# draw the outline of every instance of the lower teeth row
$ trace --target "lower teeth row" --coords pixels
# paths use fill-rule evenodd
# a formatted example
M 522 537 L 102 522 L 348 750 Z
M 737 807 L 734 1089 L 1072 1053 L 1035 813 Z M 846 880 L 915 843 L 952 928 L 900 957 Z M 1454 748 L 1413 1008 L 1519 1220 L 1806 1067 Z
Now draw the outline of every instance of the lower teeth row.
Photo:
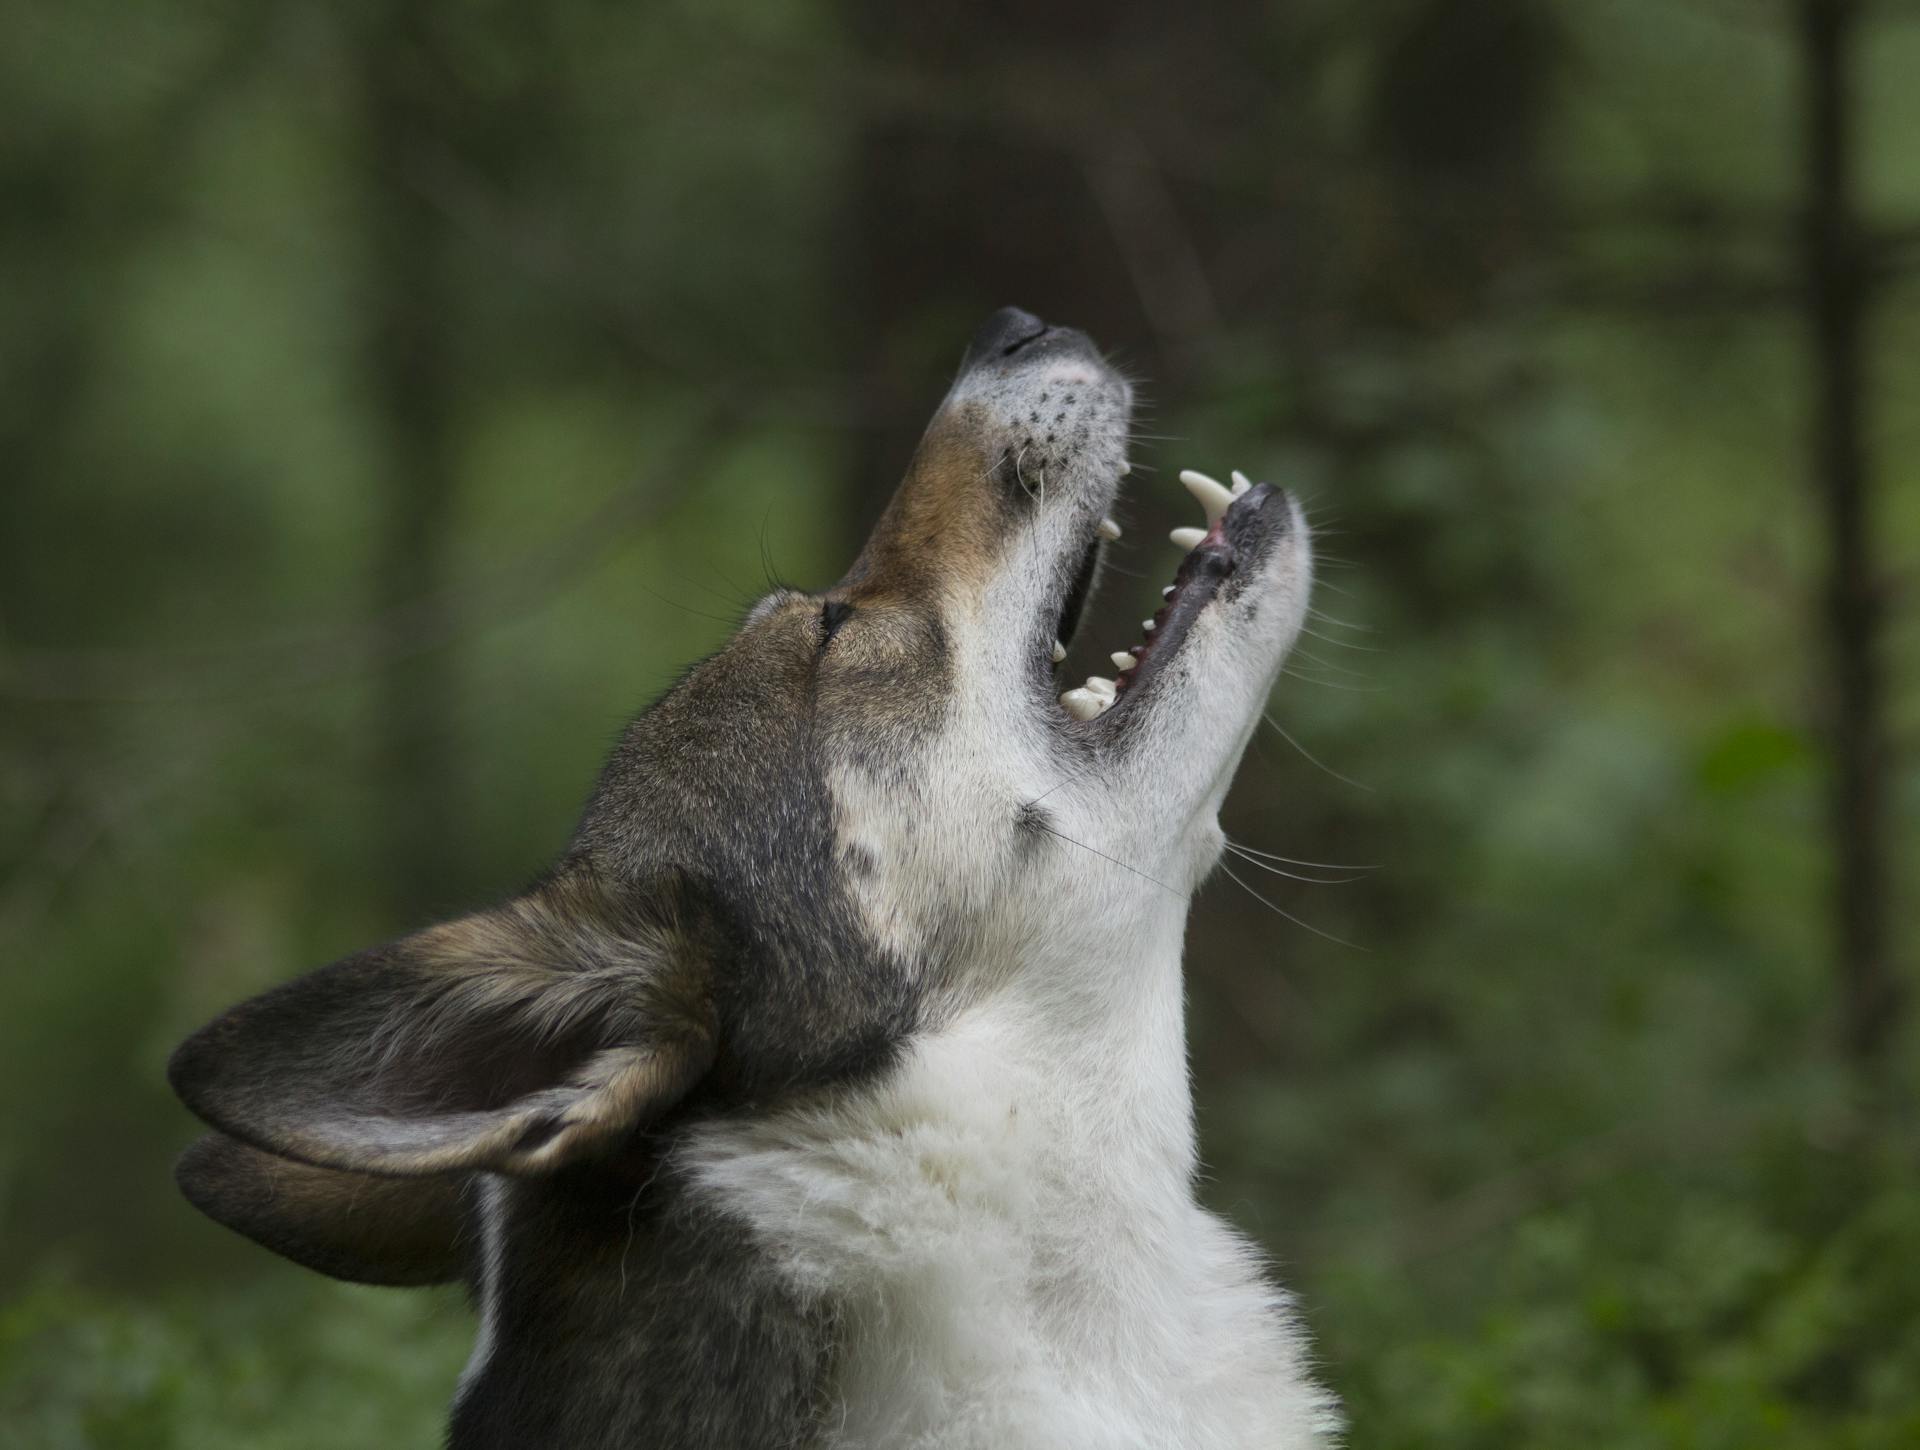
M 1205 510 L 1209 530 L 1224 515 L 1233 502 L 1251 489 L 1253 483 L 1239 470 L 1232 471 L 1232 488 L 1192 469 L 1181 472 L 1180 479 Z M 1067 690 L 1057 698 L 1072 717 L 1084 721 L 1097 717 L 1116 703 L 1119 687 L 1117 681 L 1091 675 L 1084 686 Z M 1205 539 L 1207 531 L 1190 527 L 1175 528 L 1169 537 L 1184 552 L 1190 552 Z M 1123 675 L 1138 662 L 1137 653 L 1115 651 L 1110 657 Z M 1056 664 L 1065 659 L 1064 645 L 1055 640 L 1051 657 Z M 1149 635 L 1156 626 L 1151 619 L 1142 622 Z M 1163 597 L 1173 594 L 1172 585 L 1163 590 Z M 1109 537 L 1118 537 L 1117 526 Z

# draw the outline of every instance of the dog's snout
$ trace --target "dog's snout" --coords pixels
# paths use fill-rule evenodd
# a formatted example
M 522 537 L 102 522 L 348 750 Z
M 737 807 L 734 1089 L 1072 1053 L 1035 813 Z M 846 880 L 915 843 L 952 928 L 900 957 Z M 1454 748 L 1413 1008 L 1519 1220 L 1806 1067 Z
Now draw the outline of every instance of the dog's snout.
M 970 342 L 962 364 L 962 372 L 1010 356 L 1049 333 L 1048 325 L 1034 315 L 1016 307 L 1004 307 L 989 316 L 977 330 Z
M 1099 356 L 1085 332 L 1050 324 L 1019 308 L 1006 307 L 994 313 L 978 328 L 968 347 L 959 373 L 962 380 L 977 372 L 1006 376 L 1045 361 L 1076 359 L 1100 366 Z

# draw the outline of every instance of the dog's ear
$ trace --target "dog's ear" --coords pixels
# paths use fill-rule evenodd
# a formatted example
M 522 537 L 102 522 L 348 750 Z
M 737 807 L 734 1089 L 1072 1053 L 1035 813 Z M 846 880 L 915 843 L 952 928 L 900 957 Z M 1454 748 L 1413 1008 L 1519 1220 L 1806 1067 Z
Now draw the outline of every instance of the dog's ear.
M 353 1172 L 406 1176 L 477 1170 L 534 1175 L 613 1150 L 682 1098 L 713 1062 L 716 1032 L 709 983 L 721 928 L 698 894 L 679 877 L 616 889 L 578 867 L 495 909 L 443 924 L 332 964 L 235 1007 L 180 1045 L 169 1064 L 169 1081 L 186 1104 L 214 1128 L 276 1156 Z
M 176 1182 L 189 1202 L 216 1222 L 303 1266 L 338 1279 L 389 1286 L 419 1286 L 449 1282 L 463 1275 L 471 1175 L 445 1174 L 419 1178 L 391 1178 L 318 1167 L 264 1153 L 223 1134 L 210 1133 L 191 1146 L 176 1164 Z

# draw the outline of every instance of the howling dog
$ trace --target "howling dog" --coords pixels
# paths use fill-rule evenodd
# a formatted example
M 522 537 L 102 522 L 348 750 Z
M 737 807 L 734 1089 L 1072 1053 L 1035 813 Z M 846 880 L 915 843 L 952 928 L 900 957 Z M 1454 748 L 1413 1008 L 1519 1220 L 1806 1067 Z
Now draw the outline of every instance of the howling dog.
M 1308 605 L 1312 554 L 1301 508 L 1276 487 L 1183 474 L 1207 526 L 1174 531 L 1183 558 L 1140 642 L 1113 656 L 1119 674 L 1063 690 L 1058 670 L 1099 573 L 1128 446 L 1132 389 L 1082 334 L 1007 308 L 983 324 L 862 554 L 830 590 L 773 592 L 623 734 L 559 863 L 518 898 L 342 959 L 231 1009 L 176 1050 L 171 1085 L 212 1131 L 180 1160 L 180 1188 L 207 1215 L 293 1261 L 341 1279 L 398 1286 L 464 1280 L 479 1307 L 479 1336 L 450 1411 L 449 1447 L 891 1450 L 1281 1450 L 1331 1444 L 1339 1417 L 1311 1376 L 1304 1335 L 1255 1250 L 1195 1200 L 1196 1150 L 1185 1044 L 1181 948 L 1190 897 L 1224 849 L 1218 810 Z

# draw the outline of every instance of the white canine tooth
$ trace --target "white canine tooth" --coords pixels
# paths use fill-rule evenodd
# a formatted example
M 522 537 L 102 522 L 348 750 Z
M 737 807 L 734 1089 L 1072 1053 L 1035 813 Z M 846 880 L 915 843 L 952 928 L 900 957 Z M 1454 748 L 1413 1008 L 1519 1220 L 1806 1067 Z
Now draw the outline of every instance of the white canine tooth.
M 1142 621 L 1144 632 L 1151 634 L 1156 627 L 1154 619 L 1147 619 Z
M 1138 662 L 1135 656 L 1128 652 L 1117 651 L 1110 653 L 1110 658 L 1118 670 L 1124 673 L 1134 667 Z
M 1075 718 L 1083 721 L 1092 719 L 1100 714 L 1106 702 L 1084 688 L 1077 688 L 1065 692 L 1059 696 L 1059 702 Z
M 1170 539 L 1175 545 L 1184 551 L 1190 551 L 1198 546 L 1206 536 L 1206 531 L 1195 527 L 1180 527 L 1171 530 Z
M 1111 518 L 1103 518 L 1098 527 L 1098 533 L 1101 538 L 1111 541 L 1117 541 L 1122 537 L 1121 530 L 1117 523 Z
M 1085 689 L 1092 694 L 1107 700 L 1112 700 L 1117 694 L 1117 688 L 1114 681 L 1098 676 L 1090 676 L 1086 682 Z
M 1066 650 L 1063 644 L 1057 639 L 1052 643 L 1051 656 L 1053 663 L 1061 663 L 1066 657 Z
M 1163 586 L 1162 593 L 1163 598 L 1170 597 L 1175 591 L 1175 586 L 1171 585 Z
M 1209 476 L 1193 470 L 1183 470 L 1179 476 L 1181 481 L 1200 504 L 1205 512 L 1209 526 L 1218 521 L 1225 513 L 1233 501 L 1233 495 L 1227 488 Z
M 1123 477 L 1130 474 L 1132 466 L 1130 461 L 1123 461 L 1119 469 L 1119 475 Z
M 1232 482 L 1232 494 L 1236 499 L 1252 489 L 1252 483 L 1244 473 L 1238 470 L 1233 470 L 1231 474 Z

